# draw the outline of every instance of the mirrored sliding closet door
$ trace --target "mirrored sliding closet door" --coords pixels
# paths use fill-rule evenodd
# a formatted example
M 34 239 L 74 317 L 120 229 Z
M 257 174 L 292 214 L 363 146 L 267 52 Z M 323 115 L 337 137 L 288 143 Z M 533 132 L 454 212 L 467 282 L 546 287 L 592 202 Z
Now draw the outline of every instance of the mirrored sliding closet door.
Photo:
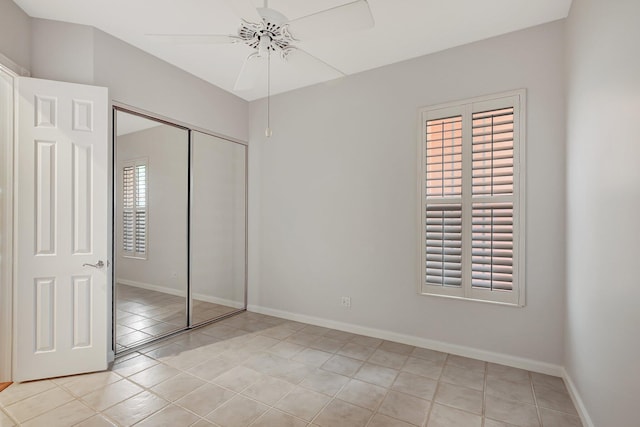
M 114 338 L 115 352 L 119 353 L 166 335 L 200 325 L 242 310 L 246 307 L 246 171 L 247 154 L 245 145 L 200 132 L 187 127 L 116 107 L 114 117 Z

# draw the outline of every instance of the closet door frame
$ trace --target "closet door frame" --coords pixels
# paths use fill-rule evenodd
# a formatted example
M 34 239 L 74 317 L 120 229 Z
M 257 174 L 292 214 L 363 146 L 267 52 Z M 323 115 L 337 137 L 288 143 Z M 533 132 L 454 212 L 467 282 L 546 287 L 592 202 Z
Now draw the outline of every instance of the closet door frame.
M 111 106 L 111 121 L 112 141 L 110 153 L 111 157 L 111 219 L 112 257 L 114 264 L 111 269 L 112 281 L 111 295 L 112 299 L 111 321 L 112 349 L 116 357 L 122 356 L 135 351 L 141 347 L 160 340 L 194 329 L 208 325 L 247 310 L 248 300 L 248 163 L 248 146 L 247 142 L 164 116 L 114 100 Z M 187 169 L 188 175 L 187 238 L 187 277 L 186 308 L 187 326 L 183 329 L 162 334 L 116 353 L 116 297 L 115 293 L 116 279 L 115 275 L 116 255 L 116 203 L 117 167 L 116 163 L 117 123 L 117 112 L 130 114 L 186 130 L 188 137 L 188 162 Z M 244 146 L 244 163 L 245 167 L 244 182 L 245 214 L 244 257 L 244 307 L 194 325 L 193 321 L 192 286 L 191 279 L 191 212 L 193 200 L 191 196 L 192 186 L 192 155 L 193 135 L 194 131 L 230 142 Z

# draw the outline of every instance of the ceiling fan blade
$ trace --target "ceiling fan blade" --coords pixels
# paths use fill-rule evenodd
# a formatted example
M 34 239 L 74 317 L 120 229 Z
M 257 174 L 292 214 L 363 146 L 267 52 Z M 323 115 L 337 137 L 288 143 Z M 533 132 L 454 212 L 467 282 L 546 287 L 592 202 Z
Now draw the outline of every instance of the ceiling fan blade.
M 287 53 L 286 61 L 296 68 L 296 73 L 317 73 L 321 68 L 326 78 L 334 78 L 346 77 L 345 73 L 317 57 L 297 47 L 290 47 Z
M 374 27 L 374 20 L 367 0 L 358 0 L 347 4 L 322 11 L 289 21 L 288 26 L 290 34 L 297 40 L 307 40 L 317 37 L 344 33 L 347 32 Z
M 145 34 L 149 37 L 158 41 L 175 43 L 194 44 L 214 44 L 235 43 L 241 40 L 240 37 L 228 35 L 204 34 Z
M 249 22 L 254 23 L 258 23 L 262 22 L 262 18 L 258 12 L 256 8 L 250 0 L 225 0 L 225 2 L 235 13 L 239 17 Z
M 254 87 L 259 76 L 265 67 L 266 63 L 266 58 L 261 57 L 256 53 L 255 53 L 248 56 L 245 60 L 243 64 L 234 86 L 234 90 L 241 91 L 251 89 Z

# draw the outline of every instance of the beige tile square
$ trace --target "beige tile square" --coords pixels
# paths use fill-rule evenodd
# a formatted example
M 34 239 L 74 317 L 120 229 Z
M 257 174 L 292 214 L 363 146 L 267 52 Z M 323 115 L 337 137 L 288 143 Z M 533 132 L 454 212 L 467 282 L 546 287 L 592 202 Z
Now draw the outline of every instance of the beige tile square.
M 208 381 L 214 378 L 231 369 L 237 365 L 235 361 L 225 360 L 218 357 L 209 360 L 203 363 L 191 368 L 187 370 L 188 373 L 204 380 Z
M 26 427 L 46 426 L 47 427 L 67 427 L 78 423 L 95 415 L 95 412 L 77 400 L 72 401 L 54 409 L 28 421 L 22 425 Z
M 14 383 L 0 393 L 0 407 L 6 407 L 14 403 L 45 391 L 56 387 L 56 384 L 49 380 L 43 380 L 39 381 L 35 381 L 22 383 Z
M 318 367 L 325 363 L 327 360 L 333 356 L 331 353 L 309 348 L 307 348 L 295 356 L 291 359 L 311 366 Z
M 176 404 L 189 410 L 203 417 L 210 413 L 221 405 L 235 396 L 235 393 L 229 390 L 225 389 L 213 384 L 205 384 L 175 402 Z
M 337 352 L 344 344 L 346 342 L 332 338 L 324 337 L 316 341 L 309 346 L 326 352 L 333 353 Z
M 390 391 L 379 408 L 378 412 L 385 415 L 419 426 L 423 425 L 427 417 L 430 405 L 430 402 L 407 394 Z
M 199 420 L 199 417 L 175 405 L 169 405 L 161 410 L 140 422 L 135 426 L 144 427 L 166 427 L 189 426 Z
M 534 387 L 534 390 L 538 406 L 542 408 L 552 409 L 557 411 L 564 412 L 571 415 L 578 415 L 577 411 L 570 396 L 567 392 L 558 391 L 554 389 L 539 385 Z
M 0 409 L 0 427 L 13 427 L 16 425 L 14 421 L 6 414 L 2 411 Z
M 401 369 L 408 357 L 405 355 L 395 353 L 380 349 L 378 349 L 369 357 L 368 362 L 379 365 L 396 369 Z
M 321 336 L 306 333 L 302 332 L 296 332 L 296 333 L 287 338 L 285 342 L 289 342 L 304 346 L 309 346 L 321 338 Z
M 5 408 L 8 413 L 21 424 L 28 420 L 44 413 L 73 400 L 73 396 L 65 390 L 55 387 L 38 394 L 19 401 Z
M 338 350 L 337 354 L 354 359 L 361 360 L 363 361 L 368 359 L 371 354 L 375 351 L 374 348 L 369 347 L 351 342 L 347 342 Z
M 365 363 L 355 375 L 354 377 L 363 381 L 378 385 L 385 387 L 391 387 L 397 376 L 399 371 L 393 369 L 366 363 Z
M 442 363 L 438 363 L 423 359 L 409 357 L 401 369 L 403 371 L 422 376 L 427 377 L 434 379 L 438 379 L 442 372 L 443 367 Z
M 192 391 L 205 384 L 205 381 L 186 373 L 181 373 L 163 382 L 152 387 L 152 391 L 165 399 L 172 402 L 181 398 Z
M 322 336 L 323 335 L 324 335 L 331 330 L 329 328 L 313 325 L 309 325 L 300 330 L 302 331 L 301 332 L 309 334 Z
M 367 427 L 413 427 L 412 425 L 405 422 L 387 416 L 382 414 L 375 414 L 372 418 Z
M 252 369 L 242 366 L 237 366 L 210 381 L 225 388 L 238 392 L 243 390 L 250 385 L 263 378 L 266 375 Z
M 143 388 L 125 379 L 108 385 L 100 389 L 86 395 L 81 398 L 85 404 L 98 411 L 102 411 L 110 407 L 143 391 Z
M 162 364 L 158 364 L 138 373 L 128 377 L 128 379 L 144 387 L 149 388 L 166 380 L 180 373 L 180 371 L 175 368 Z
M 457 409 L 445 406 L 436 404 L 435 403 L 430 415 L 427 427 L 482 427 L 482 416 L 471 414 Z
M 488 363 L 487 366 L 487 378 L 495 378 L 509 381 L 514 382 L 521 382 L 530 383 L 530 378 L 529 371 L 498 364 Z
M 269 352 L 281 357 L 288 359 L 294 356 L 306 348 L 301 345 L 289 342 L 284 341 L 279 343 L 268 349 Z
M 104 411 L 104 415 L 112 419 L 118 424 L 122 426 L 129 426 L 134 424 L 166 406 L 168 402 L 161 398 L 149 392 L 145 391 L 120 403 Z
M 342 356 L 338 355 L 335 355 L 322 365 L 322 369 L 339 374 L 347 376 L 353 376 L 358 370 L 362 366 L 362 362 L 357 360 Z
M 548 388 L 554 390 L 558 392 L 562 392 L 566 393 L 568 392 L 565 384 L 562 378 L 554 376 L 538 373 L 532 372 L 531 376 L 534 386 L 540 386 Z
M 332 329 L 326 333 L 322 336 L 344 342 L 352 340 L 356 335 L 355 335 L 351 333 Z
M 356 335 L 351 338 L 350 342 L 361 345 L 373 348 L 377 348 L 381 343 L 382 345 L 383 340 L 381 339 L 371 337 L 362 335 Z
M 336 397 L 344 401 L 372 410 L 376 410 L 379 405 L 383 400 L 388 389 L 354 379 L 351 379 L 337 395 Z
M 250 427 L 307 427 L 307 422 L 284 413 L 274 409 L 271 409 L 257 419 Z
M 223 427 L 240 427 L 247 426 L 270 408 L 260 403 L 238 395 L 224 404 L 207 416 L 207 419 Z
M 266 329 L 260 332 L 260 334 L 266 336 L 280 340 L 283 340 L 294 334 L 294 331 L 288 328 L 278 325 L 280 326 L 275 326 Z
M 165 359 L 162 361 L 167 365 L 173 367 L 180 370 L 186 370 L 193 367 L 198 365 L 212 358 L 213 357 L 212 353 L 200 350 L 190 350 L 176 356 Z
M 417 375 L 404 372 L 400 372 L 397 377 L 391 388 L 396 391 L 402 392 L 408 394 L 427 400 L 432 400 L 436 389 L 437 383 L 435 380 Z
M 444 383 L 440 383 L 434 400 L 435 402 L 477 414 L 482 414 L 483 399 L 483 395 L 482 391 L 471 389 L 464 387 Z
M 448 353 L 445 353 L 429 349 L 417 347 L 411 352 L 410 356 L 416 358 L 424 359 L 432 362 L 440 364 L 444 364 Z
M 486 362 L 479 360 L 456 355 L 452 355 L 450 354 L 446 361 L 446 365 L 473 371 L 477 372 L 481 372 L 484 374 L 486 367 Z
M 320 369 L 318 369 L 306 376 L 300 384 L 301 386 L 327 395 L 334 396 L 349 380 L 349 378 L 345 376 Z
M 158 361 L 141 354 L 134 357 L 128 358 L 124 360 L 118 360 L 111 366 L 110 370 L 122 376 L 128 376 L 132 375 L 157 364 L 158 364 Z
M 295 386 L 289 382 L 268 376 L 267 375 L 245 389 L 242 394 L 252 399 L 259 401 L 268 405 L 273 405 L 284 396 L 290 392 Z
M 74 395 L 79 397 L 122 379 L 121 376 L 109 371 L 99 372 L 72 376 L 59 378 L 53 381 Z
M 414 351 L 415 347 L 413 346 L 399 343 L 390 341 L 385 341 L 379 346 L 379 350 L 380 349 L 408 356 Z
M 74 427 L 113 427 L 116 425 L 102 415 L 96 415 L 92 417 L 75 425 Z
M 532 386 L 529 381 L 515 382 L 500 379 L 493 376 L 487 376 L 486 383 L 486 392 L 487 394 L 503 398 L 509 400 L 515 400 L 531 404 L 535 404 L 533 396 Z
M 297 387 L 278 402 L 274 407 L 300 418 L 311 421 L 316 414 L 329 402 L 330 397 L 310 390 L 299 387 Z
M 576 415 L 569 415 L 569 414 L 552 410 L 543 408 L 540 408 L 540 413 L 542 420 L 543 425 L 546 427 L 582 427 L 581 419 Z
M 485 418 L 484 421 L 484 427 L 519 427 L 512 424 L 505 423 L 505 422 L 498 421 L 487 418 Z
M 484 372 L 469 370 L 452 366 L 445 366 L 439 381 L 448 383 L 478 390 L 484 390 Z
M 372 413 L 371 411 L 348 403 L 337 399 L 334 399 L 322 410 L 313 423 L 321 427 L 364 427 L 371 417 Z
M 536 407 L 525 403 L 507 400 L 498 397 L 487 395 L 485 405 L 485 416 L 489 418 L 524 427 L 540 427 Z

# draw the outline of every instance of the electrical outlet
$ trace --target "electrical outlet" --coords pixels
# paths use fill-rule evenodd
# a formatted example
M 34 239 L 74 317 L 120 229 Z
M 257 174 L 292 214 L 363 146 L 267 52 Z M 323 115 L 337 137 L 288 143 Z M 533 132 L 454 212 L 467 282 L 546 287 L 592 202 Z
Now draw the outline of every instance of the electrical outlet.
M 343 296 L 342 298 L 341 296 L 341 305 L 345 307 L 346 308 L 350 308 L 351 306 L 351 299 L 352 298 Z

